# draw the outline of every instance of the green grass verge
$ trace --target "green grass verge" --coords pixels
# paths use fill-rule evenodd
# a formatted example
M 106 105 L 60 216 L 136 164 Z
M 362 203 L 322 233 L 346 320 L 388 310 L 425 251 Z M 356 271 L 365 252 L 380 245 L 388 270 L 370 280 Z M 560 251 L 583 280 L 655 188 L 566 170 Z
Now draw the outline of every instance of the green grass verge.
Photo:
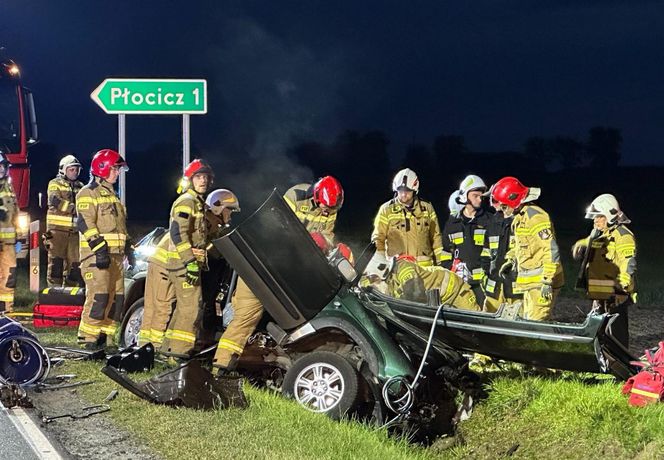
M 109 415 L 116 424 L 125 428 L 165 458 L 238 458 L 339 459 L 351 458 L 372 459 L 464 459 L 468 458 L 491 459 L 508 455 L 517 458 L 593 459 L 597 457 L 618 458 L 660 459 L 664 450 L 664 404 L 641 408 L 630 407 L 620 391 L 621 385 L 608 376 L 568 373 L 558 373 L 549 376 L 533 375 L 516 364 L 505 370 L 485 374 L 489 397 L 477 404 L 471 418 L 460 425 L 458 437 L 452 442 L 442 440 L 427 448 L 408 445 L 404 441 L 391 438 L 383 431 L 352 421 L 338 423 L 300 408 L 297 404 L 272 393 L 249 387 L 245 388 L 251 403 L 249 410 L 196 411 L 188 409 L 174 409 L 150 404 L 121 389 L 118 398 L 110 403 L 112 408 Z M 102 364 L 90 362 L 67 362 L 57 373 L 76 373 L 79 379 L 91 379 L 97 383 L 78 389 L 91 403 L 99 403 L 113 389 L 119 387 L 99 372 Z M 38 334 L 44 343 L 73 346 L 76 331 L 41 330 Z M 139 381 L 149 377 L 145 374 L 133 376 Z

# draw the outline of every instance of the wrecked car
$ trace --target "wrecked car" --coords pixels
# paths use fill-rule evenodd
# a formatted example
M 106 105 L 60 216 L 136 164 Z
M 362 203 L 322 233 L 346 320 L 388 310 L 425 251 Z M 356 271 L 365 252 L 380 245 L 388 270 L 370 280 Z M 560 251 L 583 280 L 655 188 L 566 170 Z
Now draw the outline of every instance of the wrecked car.
M 553 368 L 593 372 L 611 372 L 623 379 L 635 371 L 628 362 L 634 358 L 612 338 L 610 331 L 612 316 L 589 316 L 583 324 L 544 323 L 523 320 L 502 309 L 494 314 L 459 310 L 440 305 L 435 291 L 427 304 L 396 300 L 373 289 L 359 287 L 360 275 L 373 253 L 373 246 L 359 257 L 355 268 L 338 253 L 325 256 L 275 189 L 258 210 L 213 244 L 233 269 L 224 271 L 217 286 L 217 311 L 225 318 L 232 313 L 231 296 L 237 276 L 241 276 L 265 307 L 264 319 L 250 339 L 237 368 L 253 382 L 280 391 L 308 409 L 338 418 L 345 415 L 366 417 L 381 425 L 415 427 L 422 435 L 433 436 L 448 431 L 459 417 L 454 397 L 460 392 L 470 396 L 480 391 L 477 378 L 468 368 L 463 352 L 479 352 L 496 358 Z M 142 312 L 142 296 L 140 290 L 145 274 L 139 267 L 127 284 L 127 298 L 133 300 L 122 321 L 122 336 L 126 346 L 137 340 Z M 147 255 L 160 238 L 154 231 L 138 245 L 137 252 Z

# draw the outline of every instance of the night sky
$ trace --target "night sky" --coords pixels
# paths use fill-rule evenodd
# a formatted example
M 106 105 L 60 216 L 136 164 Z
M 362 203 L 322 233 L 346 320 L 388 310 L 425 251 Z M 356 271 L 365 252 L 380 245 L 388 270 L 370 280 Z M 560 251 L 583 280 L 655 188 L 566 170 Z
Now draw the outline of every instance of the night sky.
M 192 141 L 206 151 L 221 153 L 230 145 L 259 156 L 283 150 L 294 137 L 328 141 L 345 129 L 380 129 L 388 135 L 392 158 L 402 157 L 406 145 L 413 142 L 429 144 L 437 134 L 461 134 L 472 151 L 520 150 L 528 136 L 577 136 L 583 140 L 590 126 L 612 126 L 623 130 L 623 164 L 663 164 L 664 138 L 661 127 L 664 116 L 664 4 L 660 1 L 350 1 L 112 1 L 2 0 L 0 42 L 21 66 L 25 84 L 35 91 L 41 140 L 89 159 L 90 152 L 117 144 L 116 117 L 104 114 L 89 98 L 90 93 L 106 76 L 207 78 L 209 115 L 192 117 Z M 181 131 L 178 117 L 129 117 L 128 150 L 140 150 L 160 142 L 177 142 Z M 175 169 L 179 167 L 178 159 L 170 159 Z

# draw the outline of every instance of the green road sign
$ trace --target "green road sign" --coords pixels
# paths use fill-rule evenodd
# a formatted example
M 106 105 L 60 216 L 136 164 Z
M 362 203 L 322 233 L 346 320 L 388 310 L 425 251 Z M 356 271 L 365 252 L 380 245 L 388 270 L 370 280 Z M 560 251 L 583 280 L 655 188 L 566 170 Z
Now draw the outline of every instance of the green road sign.
M 118 79 L 110 78 L 103 81 L 89 96 L 108 114 L 205 114 L 207 110 L 207 80 L 145 79 Z

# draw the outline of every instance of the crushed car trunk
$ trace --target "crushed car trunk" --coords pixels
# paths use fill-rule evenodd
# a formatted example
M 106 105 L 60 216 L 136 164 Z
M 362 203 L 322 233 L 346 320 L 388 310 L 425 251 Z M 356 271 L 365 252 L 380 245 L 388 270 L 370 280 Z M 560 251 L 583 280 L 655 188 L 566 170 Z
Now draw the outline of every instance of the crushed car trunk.
M 438 340 L 459 350 L 481 353 L 500 359 L 549 368 L 586 372 L 609 372 L 625 380 L 637 371 L 629 362 L 635 360 L 610 334 L 614 317 L 607 315 L 589 315 L 582 324 L 532 321 L 520 319 L 508 319 L 501 317 L 501 311 L 493 314 L 444 308 L 443 314 L 438 318 L 435 336 Z M 379 305 L 385 303 L 396 317 L 425 331 L 430 330 L 435 314 L 435 309 L 419 303 L 395 299 L 372 289 L 368 298 Z
M 275 189 L 259 209 L 228 234 L 214 241 L 215 246 L 263 304 L 264 308 L 281 328 L 288 331 L 302 325 L 319 313 L 333 298 L 342 285 L 341 275 L 332 268 L 305 228 Z

